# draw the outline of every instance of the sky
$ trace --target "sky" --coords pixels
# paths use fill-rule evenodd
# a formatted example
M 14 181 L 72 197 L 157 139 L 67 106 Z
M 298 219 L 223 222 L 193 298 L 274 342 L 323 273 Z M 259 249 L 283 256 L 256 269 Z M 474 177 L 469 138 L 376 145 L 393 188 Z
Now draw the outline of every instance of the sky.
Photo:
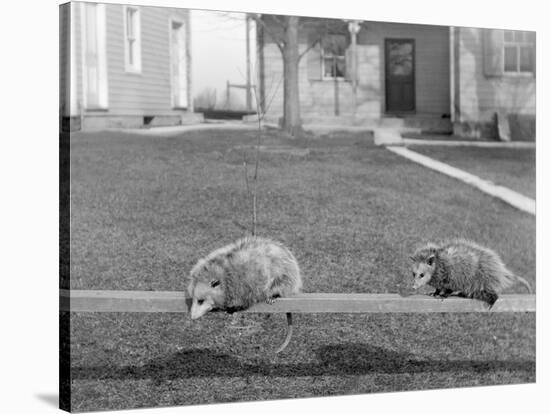
M 208 90 L 215 90 L 217 98 L 216 103 L 217 107 L 223 106 L 225 101 L 227 80 L 235 84 L 246 84 L 246 35 L 245 14 L 200 10 L 192 9 L 191 14 L 192 70 L 193 94 L 196 97 Z M 245 94 L 244 89 L 231 89 L 231 108 L 236 109 L 245 105 Z M 251 49 L 251 76 L 254 80 L 255 56 L 255 25 L 251 23 L 250 39 Z

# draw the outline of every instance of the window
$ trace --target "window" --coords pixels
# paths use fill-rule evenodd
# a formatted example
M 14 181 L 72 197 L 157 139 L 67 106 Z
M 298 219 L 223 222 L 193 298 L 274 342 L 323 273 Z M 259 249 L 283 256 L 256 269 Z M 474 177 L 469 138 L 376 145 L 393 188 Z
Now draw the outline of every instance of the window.
M 125 6 L 124 9 L 125 43 L 125 68 L 127 72 L 132 72 L 137 73 L 141 72 L 141 44 L 140 21 L 140 13 L 138 8 Z
M 535 32 L 513 31 L 504 31 L 504 72 L 509 73 L 533 73 L 535 69 Z
M 321 58 L 322 68 L 322 75 L 324 79 L 344 78 L 346 71 L 346 65 L 345 52 L 348 45 L 347 35 L 341 34 L 329 34 L 322 38 L 322 46 L 321 50 L 322 54 Z

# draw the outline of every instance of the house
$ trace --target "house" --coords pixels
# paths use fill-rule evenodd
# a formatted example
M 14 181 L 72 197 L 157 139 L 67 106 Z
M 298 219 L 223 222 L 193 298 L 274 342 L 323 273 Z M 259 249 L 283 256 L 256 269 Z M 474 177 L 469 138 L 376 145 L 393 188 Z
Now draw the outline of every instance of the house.
M 140 127 L 150 125 L 173 125 L 197 121 L 197 115 L 193 113 L 191 94 L 191 71 L 190 22 L 189 13 L 186 9 L 83 2 L 70 2 L 60 6 L 60 109 L 62 128 L 67 129 L 81 129 L 85 130 L 116 127 Z
M 299 61 L 299 88 L 301 116 L 304 123 L 326 123 L 336 125 L 388 126 L 438 132 L 454 132 L 460 135 L 476 137 L 495 137 L 506 126 L 514 139 L 534 139 L 535 109 L 535 32 L 528 32 L 365 21 L 347 21 L 332 19 L 300 18 L 299 39 L 299 53 L 304 56 Z M 283 72 L 282 54 L 273 39 L 281 34 L 281 20 L 265 14 L 257 28 L 260 96 L 261 95 L 267 119 L 276 120 L 281 116 L 283 105 L 283 90 L 272 86 L 280 84 Z

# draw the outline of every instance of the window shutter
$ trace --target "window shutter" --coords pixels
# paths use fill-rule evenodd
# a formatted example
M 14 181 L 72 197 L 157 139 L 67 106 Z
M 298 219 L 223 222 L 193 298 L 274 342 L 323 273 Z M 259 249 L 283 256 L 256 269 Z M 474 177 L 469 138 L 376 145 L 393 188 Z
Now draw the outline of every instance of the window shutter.
M 485 76 L 490 77 L 502 76 L 504 63 L 504 30 L 488 29 L 483 29 L 483 67 Z
M 321 75 L 321 51 L 319 41 L 307 53 L 307 66 L 308 76 L 309 80 L 320 80 L 322 76 Z M 308 36 L 308 46 L 317 41 L 317 38 L 312 35 Z

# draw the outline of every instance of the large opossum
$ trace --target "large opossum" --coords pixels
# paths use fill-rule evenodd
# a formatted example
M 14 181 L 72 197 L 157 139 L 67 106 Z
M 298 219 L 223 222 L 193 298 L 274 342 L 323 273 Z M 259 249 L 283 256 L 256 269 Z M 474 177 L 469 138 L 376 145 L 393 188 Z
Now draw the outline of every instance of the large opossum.
M 271 240 L 257 237 L 247 237 L 212 252 L 204 258 L 199 260 L 190 273 L 190 281 L 188 285 L 188 295 L 192 299 L 191 312 L 191 318 L 195 320 L 211 310 L 217 309 L 232 312 L 246 309 L 254 304 L 262 302 L 272 303 L 278 297 L 291 296 L 300 292 L 302 285 L 300 271 L 297 261 L 291 252 L 281 244 Z M 276 352 L 281 352 L 288 344 L 292 335 L 292 315 L 287 312 L 288 331 L 284 342 Z
M 448 297 L 452 292 L 464 297 L 482 300 L 492 307 L 503 290 L 518 282 L 524 285 L 531 294 L 531 287 L 525 279 L 514 274 L 508 270 L 497 253 L 490 249 L 479 245 L 469 240 L 453 240 L 440 245 L 430 243 L 418 249 L 411 257 L 412 261 L 412 272 L 415 290 L 426 284 L 435 288 L 434 296 Z

